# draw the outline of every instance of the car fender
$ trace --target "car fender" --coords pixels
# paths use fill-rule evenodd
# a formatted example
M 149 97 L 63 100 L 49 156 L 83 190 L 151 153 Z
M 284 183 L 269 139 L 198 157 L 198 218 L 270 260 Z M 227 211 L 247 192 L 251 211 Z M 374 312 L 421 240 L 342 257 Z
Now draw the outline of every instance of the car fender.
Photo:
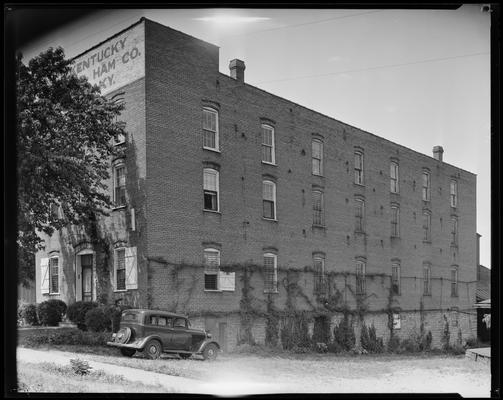
M 160 336 L 158 335 L 150 335 L 133 342 L 136 346 L 137 348 L 142 349 L 143 349 L 148 341 L 154 339 L 154 340 L 158 340 L 161 344 L 161 347 L 164 348 L 164 345 L 162 340 Z
M 215 344 L 219 350 L 221 349 L 220 345 L 215 340 L 209 339 L 205 339 L 201 344 L 199 347 L 199 350 L 198 348 L 197 353 L 202 353 L 207 345 L 211 344 Z

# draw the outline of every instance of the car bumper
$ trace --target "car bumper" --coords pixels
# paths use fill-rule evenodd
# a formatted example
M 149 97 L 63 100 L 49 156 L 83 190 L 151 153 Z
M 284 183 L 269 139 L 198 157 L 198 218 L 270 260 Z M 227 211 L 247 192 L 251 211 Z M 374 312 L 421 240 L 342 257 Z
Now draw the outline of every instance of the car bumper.
M 144 341 L 140 341 L 138 342 L 128 343 L 126 344 L 114 342 L 107 342 L 106 344 L 109 346 L 121 348 L 126 348 L 138 350 L 142 350 L 144 346 Z

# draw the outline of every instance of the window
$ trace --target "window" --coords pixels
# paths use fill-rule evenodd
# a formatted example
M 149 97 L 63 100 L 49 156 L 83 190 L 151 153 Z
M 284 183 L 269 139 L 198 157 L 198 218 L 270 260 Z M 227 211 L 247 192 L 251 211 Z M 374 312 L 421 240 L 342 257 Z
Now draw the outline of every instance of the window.
M 59 293 L 59 258 L 57 257 L 53 257 L 49 259 L 50 286 L 50 292 L 51 294 L 55 294 Z
M 187 328 L 187 320 L 184 318 L 175 318 L 173 324 L 174 328 Z
M 458 268 L 456 267 L 452 267 L 451 270 L 451 297 L 457 297 L 458 295 Z
M 262 125 L 262 161 L 266 163 L 275 164 L 275 147 L 274 128 L 268 125 Z
M 355 167 L 354 165 L 355 171 L 355 183 L 358 184 L 362 185 L 364 184 L 363 169 L 363 152 L 359 151 L 356 151 L 355 154 Z
M 450 187 L 450 199 L 451 207 L 457 207 L 457 181 L 455 180 L 451 180 Z
M 313 206 L 313 225 L 323 226 L 324 224 L 323 200 L 323 193 L 320 191 L 316 190 L 312 192 Z
M 276 219 L 276 186 L 274 182 L 265 180 L 263 182 L 263 217 L 267 219 Z
M 365 263 L 362 261 L 357 261 L 356 264 L 356 293 L 357 295 L 361 295 L 365 294 Z
M 363 199 L 359 198 L 355 199 L 355 231 L 358 232 L 363 233 L 364 231 L 364 221 L 365 207 L 365 203 Z
M 390 167 L 390 185 L 391 185 L 390 189 L 392 193 L 398 193 L 399 191 L 399 167 L 397 162 L 391 162 Z
M 115 252 L 115 290 L 119 291 L 120 290 L 126 290 L 126 275 L 125 248 L 120 249 L 116 249 Z
M 429 201 L 430 199 L 430 176 L 429 172 L 423 171 L 422 178 L 422 197 L 423 201 Z
M 424 264 L 423 267 L 423 295 L 428 296 L 426 295 L 431 295 L 431 266 L 428 264 Z
M 218 113 L 216 110 L 209 108 L 203 108 L 203 148 L 214 150 L 218 151 L 219 147 L 218 119 Z
M 398 237 L 400 236 L 399 227 L 399 218 L 400 210 L 398 206 L 391 206 L 391 236 L 394 237 Z
M 424 211 L 423 214 L 423 241 L 430 242 L 431 240 L 431 213 L 428 211 Z
M 320 256 L 316 256 L 313 258 L 314 270 L 314 278 L 315 276 L 314 289 L 315 293 L 320 294 L 325 294 L 326 292 L 325 266 L 325 261 L 324 257 Z
M 270 253 L 266 253 L 264 256 L 264 292 L 277 292 L 277 255 Z
M 392 267 L 391 287 L 393 295 L 400 295 L 400 291 L 401 287 L 400 282 L 401 284 L 400 271 L 400 264 L 396 263 L 395 263 L 391 265 L 393 266 Z
M 317 139 L 313 139 L 312 144 L 312 174 L 317 175 L 323 175 L 323 143 L 322 141 Z
M 458 221 L 457 217 L 453 216 L 454 217 L 451 217 L 452 228 L 451 233 L 451 245 L 453 246 L 457 246 L 458 244 Z
M 114 167 L 114 203 L 116 207 L 126 206 L 126 170 L 124 164 L 119 164 Z
M 204 289 L 207 290 L 218 290 L 218 279 L 220 263 L 220 251 L 212 248 L 208 248 L 204 250 L 204 268 L 205 266 L 204 275 L 204 280 L 205 284 Z
M 215 211 L 219 211 L 219 173 L 217 170 L 209 168 L 204 168 L 203 173 L 203 179 L 204 201 L 204 210 Z

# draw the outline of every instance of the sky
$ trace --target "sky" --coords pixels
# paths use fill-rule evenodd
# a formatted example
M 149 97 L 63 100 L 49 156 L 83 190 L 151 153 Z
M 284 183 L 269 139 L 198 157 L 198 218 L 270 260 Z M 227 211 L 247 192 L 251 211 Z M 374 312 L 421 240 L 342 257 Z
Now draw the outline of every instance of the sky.
M 444 147 L 444 162 L 477 174 L 477 232 L 481 234 L 480 263 L 490 269 L 491 198 L 490 189 L 490 13 L 481 11 L 481 5 L 464 5 L 456 10 L 332 9 L 128 9 L 102 10 L 60 27 L 23 46 L 22 50 L 25 62 L 49 47 L 62 46 L 67 57 L 73 57 L 145 17 L 220 47 L 220 72 L 229 74 L 229 61 L 237 57 L 246 63 L 245 82 L 349 124 L 430 156 L 435 145 Z

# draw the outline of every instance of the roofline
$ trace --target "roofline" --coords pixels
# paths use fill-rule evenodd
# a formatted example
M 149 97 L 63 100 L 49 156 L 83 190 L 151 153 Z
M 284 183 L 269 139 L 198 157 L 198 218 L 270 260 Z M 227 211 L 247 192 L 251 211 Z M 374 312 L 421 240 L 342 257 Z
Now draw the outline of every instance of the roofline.
M 137 21 L 135 22 L 131 25 L 123 29 L 109 37 L 105 39 L 97 44 L 82 52 L 70 59 L 72 61 L 88 52 L 100 46 L 111 39 L 112 39 L 118 36 L 128 30 L 129 30 L 143 22 L 148 19 L 142 17 Z
M 417 154 L 431 159 L 440 162 L 433 157 L 400 144 L 394 142 L 390 140 L 364 130 L 358 127 L 349 124 L 307 107 L 269 92 L 265 90 L 245 82 L 244 81 L 244 85 L 255 89 L 289 103 L 307 110 L 344 125 L 358 130 L 364 133 L 385 141 L 389 143 Z M 477 174 L 443 161 L 441 163 L 460 170 L 476 177 Z M 235 82 L 235 80 L 228 75 L 221 72 L 219 74 Z

